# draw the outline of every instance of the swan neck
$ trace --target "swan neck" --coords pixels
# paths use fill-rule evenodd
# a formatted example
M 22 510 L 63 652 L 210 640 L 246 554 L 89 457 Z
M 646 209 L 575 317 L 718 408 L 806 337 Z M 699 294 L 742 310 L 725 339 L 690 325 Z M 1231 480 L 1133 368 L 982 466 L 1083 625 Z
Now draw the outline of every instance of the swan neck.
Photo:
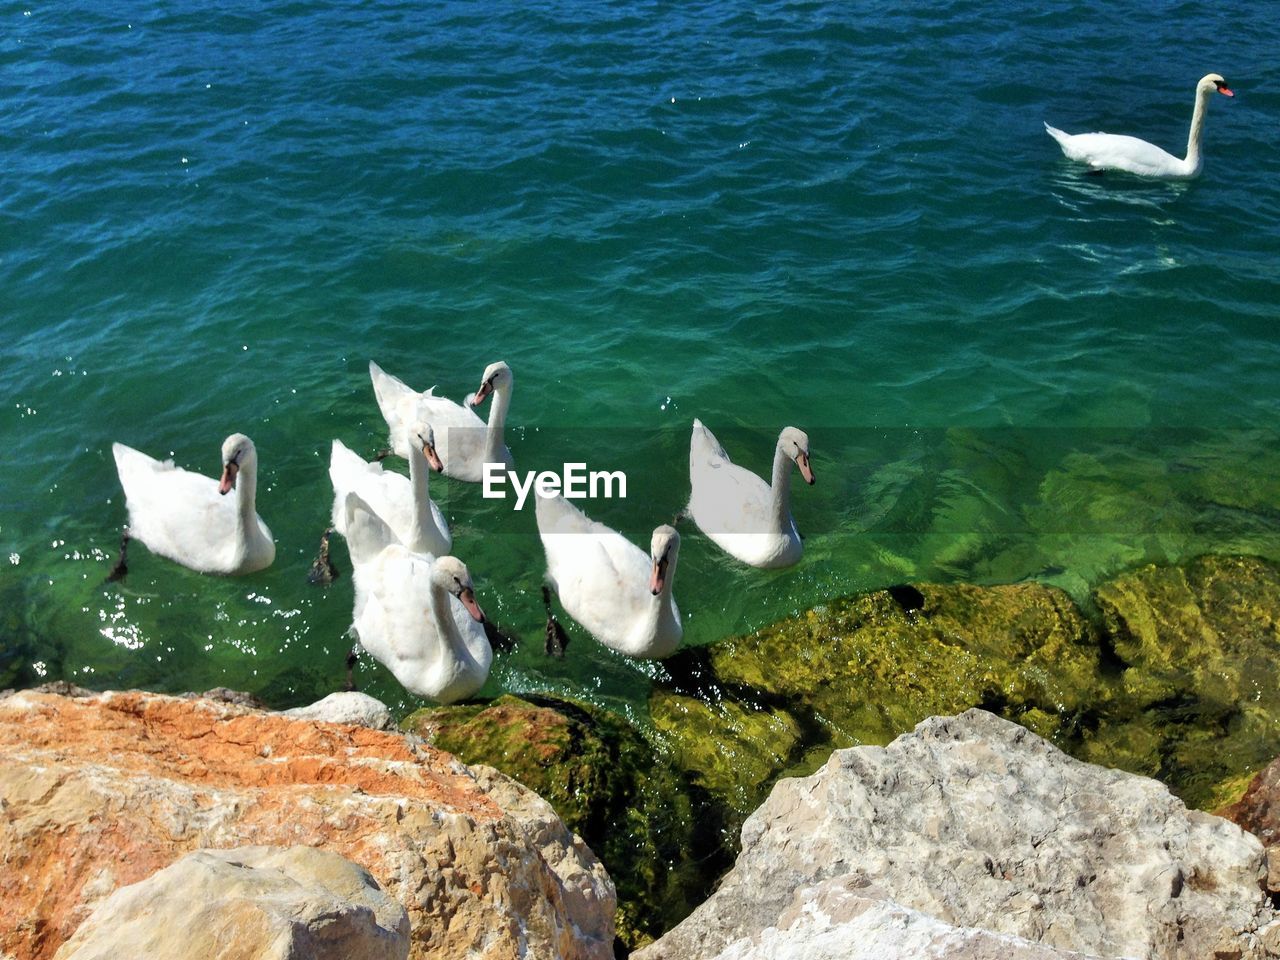
M 417 544 L 423 543 L 432 521 L 429 487 L 430 467 L 420 447 L 410 442 L 408 461 L 412 496 L 412 518 L 411 525 L 412 543 Z
M 771 482 L 772 498 L 771 519 L 775 522 L 773 532 L 785 530 L 789 520 L 789 502 L 792 468 L 792 462 L 780 444 L 776 447 Z
M 256 480 L 257 466 L 255 460 L 250 459 L 240 466 L 235 479 L 235 494 L 237 502 L 238 534 L 242 540 L 247 538 L 247 533 L 256 523 Z
M 447 646 L 450 655 L 456 659 L 462 652 L 461 638 L 457 635 L 457 631 L 450 606 L 450 593 L 446 588 L 435 582 L 433 577 L 430 593 L 431 617 L 438 636 Z
M 486 440 L 487 460 L 501 460 L 497 455 L 503 445 L 503 432 L 511 398 L 511 383 L 505 383 L 493 390 L 490 413 L 487 425 Z
M 1194 172 L 1199 170 L 1201 163 L 1201 141 L 1207 110 L 1208 101 L 1213 92 L 1211 87 L 1198 88 L 1192 117 L 1188 140 L 1185 162 L 1189 170 Z

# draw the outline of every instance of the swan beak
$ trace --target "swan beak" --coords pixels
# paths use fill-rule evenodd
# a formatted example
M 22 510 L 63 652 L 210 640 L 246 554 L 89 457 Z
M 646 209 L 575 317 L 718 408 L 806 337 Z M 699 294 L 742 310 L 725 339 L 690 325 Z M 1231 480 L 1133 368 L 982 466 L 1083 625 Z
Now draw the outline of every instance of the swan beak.
M 477 407 L 495 390 L 491 379 L 482 383 L 470 400 L 471 407 Z
M 225 464 L 218 488 L 221 495 L 226 495 L 230 490 L 234 488 L 239 467 L 235 462 L 229 462 Z
M 796 462 L 806 483 L 810 485 L 814 484 L 816 479 L 811 467 L 808 453 L 802 451 L 797 454 Z
M 1218 92 L 1223 95 L 1229 97 L 1233 97 L 1234 95 L 1233 91 L 1227 87 L 1225 83 L 1218 83 L 1216 86 Z
M 460 600 L 471 616 L 476 622 L 485 623 L 485 616 L 478 604 L 475 597 L 474 592 L 471 588 L 464 588 L 459 595 Z
M 660 558 L 655 560 L 653 566 L 650 586 L 651 594 L 657 596 L 662 590 L 666 579 L 667 557 L 665 554 Z
M 433 445 L 429 444 L 424 444 L 422 452 L 428 463 L 431 469 L 438 473 L 443 472 L 443 465 Z

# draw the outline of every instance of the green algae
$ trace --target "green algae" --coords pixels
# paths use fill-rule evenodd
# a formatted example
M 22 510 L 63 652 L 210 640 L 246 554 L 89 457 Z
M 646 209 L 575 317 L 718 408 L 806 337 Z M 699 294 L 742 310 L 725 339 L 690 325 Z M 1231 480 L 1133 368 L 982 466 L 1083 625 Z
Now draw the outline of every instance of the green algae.
M 713 877 L 726 865 L 714 808 L 708 807 L 681 771 L 656 752 L 640 732 L 622 717 L 585 703 L 539 697 L 522 698 L 506 694 L 491 703 L 428 708 L 412 713 L 401 726 L 468 763 L 485 763 L 521 782 L 549 802 L 567 826 L 582 838 L 605 865 L 618 891 L 617 935 L 623 949 L 630 950 L 648 943 L 680 920 L 706 895 Z

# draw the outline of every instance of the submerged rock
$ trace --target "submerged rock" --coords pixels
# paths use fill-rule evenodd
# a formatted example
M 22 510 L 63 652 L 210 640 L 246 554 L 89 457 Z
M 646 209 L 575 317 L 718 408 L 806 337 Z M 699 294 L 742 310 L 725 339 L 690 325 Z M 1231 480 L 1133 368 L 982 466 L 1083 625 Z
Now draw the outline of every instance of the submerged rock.
M 55 955 L 55 960 L 112 960 L 119 957 L 226 957 L 232 944 L 236 956 L 258 960 L 405 960 L 409 951 L 409 917 L 402 906 L 381 890 L 368 872 L 333 852 L 305 847 L 256 847 L 195 851 L 136 884 L 123 887 L 105 899 Z
M 683 776 L 624 718 L 587 704 L 540 697 L 527 699 L 506 695 L 488 704 L 424 708 L 407 717 L 401 726 L 470 764 L 488 764 L 528 787 L 551 804 L 569 829 L 579 834 L 610 871 L 618 892 L 617 934 L 624 948 L 645 944 L 686 915 L 693 904 L 704 897 L 716 875 L 728 865 L 728 852 L 719 846 L 714 813 L 690 789 Z
M 698 782 L 744 816 L 759 803 L 778 774 L 813 771 L 834 748 L 886 742 L 928 716 L 982 704 L 1045 735 L 1056 736 L 1082 712 L 1093 707 L 1098 694 L 1099 647 L 1096 634 L 1064 592 L 1032 582 L 998 587 L 907 585 L 834 601 L 741 638 L 731 639 L 706 649 L 685 651 L 666 663 L 673 682 L 656 688 L 649 703 L 654 724 Z
M 1154 776 L 1171 785 L 1192 804 L 1214 809 L 1239 791 L 1239 774 L 1257 771 L 1280 751 L 1280 568 L 1254 557 L 1204 556 L 1177 566 L 1148 565 L 1099 585 L 1094 595 L 1121 688 L 1104 712 L 1082 734 L 1080 757 Z
M 535 794 L 491 771 L 472 771 L 447 754 L 411 743 L 402 735 L 353 726 L 300 720 L 231 704 L 139 693 L 106 693 L 78 700 L 26 691 L 0 700 L 0 841 L 7 875 L 23 878 L 0 898 L 0 955 L 48 959 L 99 903 L 119 888 L 142 880 L 196 848 L 305 845 L 332 851 L 364 867 L 405 908 L 412 924 L 410 956 L 604 960 L 612 955 L 614 891 L 600 863 Z
M 676 929 L 636 955 L 637 960 L 764 956 L 850 956 L 830 949 L 832 923 L 848 924 L 874 907 L 849 901 L 856 896 L 893 904 L 890 926 L 905 938 L 872 955 L 893 959 L 933 955 L 922 948 L 937 938 L 956 946 L 948 927 L 1034 941 L 1052 950 L 1021 956 L 1051 957 L 1070 950 L 1103 957 L 1182 958 L 1271 956 L 1277 918 L 1260 888 L 1262 844 L 1230 822 L 1188 809 L 1156 781 L 1076 761 L 1024 728 L 978 709 L 957 717 L 932 717 L 887 746 L 840 750 L 812 777 L 782 780 L 743 828 L 743 850 L 714 895 Z M 1006 957 L 1006 946 L 976 943 L 974 951 L 942 955 Z

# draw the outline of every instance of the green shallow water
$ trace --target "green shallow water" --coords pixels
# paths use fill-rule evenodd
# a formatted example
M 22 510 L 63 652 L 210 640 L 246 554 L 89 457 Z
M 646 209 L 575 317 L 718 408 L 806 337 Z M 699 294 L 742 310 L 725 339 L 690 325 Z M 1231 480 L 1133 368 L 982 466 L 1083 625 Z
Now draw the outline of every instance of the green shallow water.
M 269 3 L 249 14 L 175 6 L 110 14 L 80 3 L 2 13 L 0 89 L 11 109 L 0 131 L 0 381 L 5 451 L 0 517 L 0 686 L 63 678 L 94 687 L 247 688 L 282 706 L 313 699 L 341 684 L 351 601 L 349 576 L 325 592 L 304 581 L 331 499 L 325 467 L 332 437 L 369 454 L 386 440 L 365 371 L 370 358 L 412 383 L 461 399 L 490 360 L 507 359 L 517 376 L 508 437 L 520 469 L 555 468 L 569 459 L 628 473 L 629 498 L 588 505 L 589 513 L 641 540 L 686 502 L 689 425 L 701 417 L 742 464 L 764 471 L 781 425 L 809 431 L 819 483 L 794 494 L 807 554 L 799 567 L 772 573 L 741 569 L 687 526 L 676 588 L 690 644 L 705 644 L 843 594 L 907 580 L 1051 581 L 1081 599 L 1100 577 L 1139 564 L 1217 551 L 1280 557 L 1275 312 L 1280 210 L 1269 134 L 1280 100 L 1272 56 L 1279 28 L 1265 15 L 1159 3 L 1135 12 L 1097 3 L 1055 3 L 1023 18 L 974 2 L 900 11 L 819 3 L 648 5 L 600 3 L 483 9 L 448 3 L 427 11 L 389 0 L 347 10 L 314 3 Z M 279 540 L 276 566 L 244 580 L 206 579 L 137 550 L 124 587 L 101 586 L 125 514 L 109 450 L 115 439 L 213 474 L 222 437 L 238 429 L 255 438 L 262 462 L 259 508 Z M 499 658 L 485 692 L 547 690 L 640 712 L 654 667 L 621 660 L 580 635 L 564 663 L 541 658 L 541 552 L 530 515 L 481 498 L 479 488 L 437 479 L 434 485 L 487 610 L 526 639 L 525 649 Z M 1083 176 L 1056 153 L 1040 124 L 1134 132 L 1174 148 L 1184 140 L 1194 79 L 1213 68 L 1227 76 L 1238 96 L 1210 105 L 1204 177 L 1183 186 Z M 366 660 L 360 684 L 405 712 L 416 702 Z

